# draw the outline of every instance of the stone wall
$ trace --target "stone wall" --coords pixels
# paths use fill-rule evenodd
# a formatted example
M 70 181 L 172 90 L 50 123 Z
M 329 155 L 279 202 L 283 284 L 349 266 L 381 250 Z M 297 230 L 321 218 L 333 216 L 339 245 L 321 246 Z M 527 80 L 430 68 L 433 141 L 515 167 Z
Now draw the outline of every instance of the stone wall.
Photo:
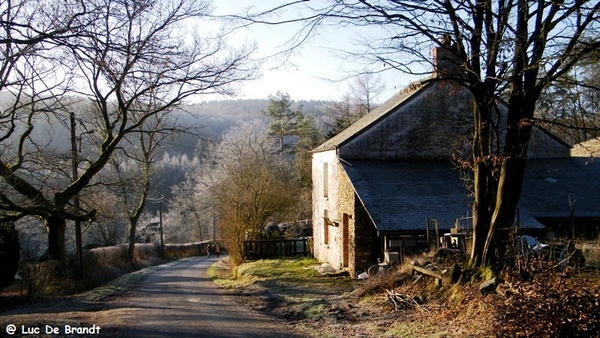
M 571 156 L 578 157 L 596 157 L 600 156 L 600 138 L 596 138 L 574 145 L 571 151 Z
M 355 192 L 348 177 L 344 171 L 342 165 L 338 162 L 338 167 L 340 174 L 338 184 L 339 194 L 337 202 L 337 209 L 342 221 L 340 224 L 341 228 L 341 235 L 343 235 L 343 227 L 346 225 L 343 224 L 344 214 L 348 215 L 347 216 L 349 236 L 347 245 L 348 247 L 348 261 L 346 265 L 343 264 L 343 257 L 344 245 L 343 236 L 340 239 L 340 244 L 339 249 L 342 255 L 340 262 L 343 268 L 347 269 L 350 273 L 352 277 L 355 277 L 355 266 L 356 256 L 359 252 L 356 248 L 357 236 L 360 236 L 357 233 L 356 224 L 357 218 L 355 212 L 356 205 L 355 202 Z
M 342 234 L 340 226 L 342 215 L 337 209 L 339 196 L 340 192 L 338 188 L 341 174 L 335 149 L 324 152 L 314 153 L 312 164 L 313 190 L 313 241 L 315 258 L 322 262 L 326 262 L 335 268 L 340 268 L 342 265 L 342 255 L 341 251 L 342 243 Z

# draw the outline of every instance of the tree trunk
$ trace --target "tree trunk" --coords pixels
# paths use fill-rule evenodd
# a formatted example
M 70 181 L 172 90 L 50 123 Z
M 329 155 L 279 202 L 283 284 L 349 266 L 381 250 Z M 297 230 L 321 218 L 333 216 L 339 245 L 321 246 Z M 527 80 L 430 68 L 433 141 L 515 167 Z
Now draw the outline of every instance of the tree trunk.
M 496 183 L 493 174 L 493 163 L 490 158 L 491 154 L 491 146 L 490 146 L 492 134 L 491 128 L 492 106 L 485 106 L 486 99 L 483 95 L 479 97 L 475 97 L 474 108 L 474 118 L 473 151 L 472 155 L 473 165 L 473 186 L 474 192 L 473 215 L 473 238 L 470 257 L 471 262 L 476 266 L 480 266 L 484 264 L 486 238 L 489 232 L 492 217 L 492 213 L 496 188 Z
M 4 223 L 0 223 L 0 260 L 3 264 L 0 264 L 0 288 L 11 284 L 14 280 L 15 274 L 17 273 L 20 259 L 20 246 L 18 233 L 13 222 L 8 222 Z
M 59 273 L 64 274 L 67 269 L 67 258 L 65 244 L 65 240 L 66 220 L 57 213 L 53 213 L 49 218 L 44 221 L 48 234 L 48 254 L 50 260 L 57 260 L 59 263 Z
M 127 258 L 129 262 L 133 263 L 134 260 L 135 242 L 137 220 L 130 219 L 129 240 Z
M 495 208 L 486 242 L 485 256 L 484 261 L 497 268 L 504 261 L 509 233 L 513 225 L 524 179 L 528 146 L 531 135 L 532 126 L 528 119 L 532 118 L 535 107 L 530 103 L 536 100 L 525 96 L 521 90 L 512 96 L 509 105 L 509 111 L 507 119 L 507 130 L 504 149 L 504 154 L 501 167 Z M 521 88 L 518 84 L 515 88 Z
M 144 211 L 149 189 L 149 183 L 145 183 L 143 195 L 136 209 L 134 214 L 129 217 L 130 226 L 129 233 L 128 255 L 127 256 L 129 262 L 133 263 L 134 261 L 135 240 L 137 224 L 141 215 Z
M 473 238 L 470 259 L 475 266 L 482 266 L 485 258 L 485 242 L 490 229 L 492 215 L 491 211 L 492 201 L 491 195 L 487 193 L 490 183 L 487 177 L 489 169 L 485 163 L 480 163 L 476 162 L 474 165 L 474 184 L 475 196 L 473 206 Z

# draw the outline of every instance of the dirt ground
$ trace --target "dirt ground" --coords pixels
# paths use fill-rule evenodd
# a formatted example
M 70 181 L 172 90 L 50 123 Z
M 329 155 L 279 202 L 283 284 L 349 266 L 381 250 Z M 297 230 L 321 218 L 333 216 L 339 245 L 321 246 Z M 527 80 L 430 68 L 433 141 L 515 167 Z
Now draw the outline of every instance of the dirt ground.
M 401 304 L 398 309 L 389 301 L 386 290 L 379 290 L 370 295 L 358 297 L 358 292 L 345 289 L 333 290 L 328 286 L 321 288 L 319 283 L 300 288 L 279 285 L 274 282 L 253 285 L 238 293 L 238 302 L 253 309 L 287 321 L 299 331 L 311 337 L 495 337 L 496 312 L 494 305 L 497 301 L 493 296 L 483 297 L 476 288 L 463 291 L 461 302 L 470 302 L 469 310 L 460 312 L 447 306 L 442 298 L 429 300 L 426 304 L 407 303 Z M 303 298 L 311 301 L 306 302 L 289 300 L 296 298 Z M 357 282 L 355 287 L 360 288 L 364 282 Z

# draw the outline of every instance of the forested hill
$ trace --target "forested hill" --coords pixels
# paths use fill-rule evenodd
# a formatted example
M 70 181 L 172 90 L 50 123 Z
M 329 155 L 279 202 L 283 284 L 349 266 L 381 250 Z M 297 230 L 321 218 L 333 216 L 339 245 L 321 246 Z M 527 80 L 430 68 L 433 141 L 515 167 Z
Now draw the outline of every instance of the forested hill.
M 263 114 L 271 100 L 265 99 L 239 99 L 235 100 L 206 101 L 200 103 L 184 105 L 170 113 L 171 119 L 177 119 L 177 125 L 183 128 L 191 127 L 187 133 L 180 133 L 163 140 L 156 156 L 155 164 L 157 172 L 153 185 L 156 190 L 164 196 L 170 196 L 172 185 L 181 181 L 188 170 L 190 163 L 196 155 L 201 154 L 207 143 L 217 140 L 238 122 L 257 120 L 262 120 L 266 124 L 270 123 L 269 118 Z M 43 145 L 47 152 L 60 157 L 69 158 L 72 151 L 70 126 L 68 117 L 58 112 L 54 114 L 38 114 L 35 121 L 35 127 L 28 137 L 36 143 Z M 324 101 L 295 101 L 291 108 L 296 109 L 301 106 L 304 114 L 314 116 L 318 127 L 322 127 L 322 118 L 325 111 L 334 102 Z M 83 163 L 87 152 L 86 144 L 91 142 L 94 136 L 102 136 L 89 132 L 80 137 L 80 159 Z M 12 94 L 3 91 L 0 95 L 0 106 L 10 106 L 15 98 Z M 137 143 L 135 136 L 122 144 L 125 149 Z M 91 123 L 87 126 L 79 126 L 79 131 L 95 129 Z M 10 138 L 3 143 L 7 146 L 18 140 Z M 85 107 L 85 102 L 81 100 L 79 104 Z
M 191 105 L 183 106 L 180 114 L 176 113 L 180 125 L 195 126 L 193 133 L 181 135 L 163 141 L 157 159 L 157 175 L 153 184 L 153 189 L 169 200 L 171 193 L 171 188 L 184 179 L 186 173 L 189 169 L 189 165 L 195 156 L 202 155 L 207 143 L 218 139 L 238 122 L 257 120 L 262 120 L 266 124 L 270 123 L 269 118 L 263 114 L 270 100 L 241 100 L 208 101 Z M 295 110 L 302 105 L 301 110 L 304 114 L 314 116 L 317 127 L 323 129 L 323 116 L 326 110 L 334 102 L 326 101 L 295 101 L 291 108 Z M 152 210 L 156 207 L 149 204 L 148 209 Z
M 242 121 L 261 120 L 268 124 L 270 119 L 263 114 L 267 107 L 269 100 L 265 99 L 240 99 L 232 100 L 207 101 L 182 107 L 183 114 L 180 115 L 179 122 L 185 125 L 198 127 L 196 130 L 198 134 L 197 136 L 188 135 L 180 136 L 164 144 L 162 149 L 167 152 L 172 156 L 181 153 L 191 157 L 197 145 L 199 138 L 206 139 L 216 139 L 237 123 Z M 310 101 L 295 101 L 291 108 L 295 109 L 301 106 L 301 110 L 304 114 L 314 116 L 318 127 L 322 129 L 322 118 L 326 108 L 333 103 L 330 101 L 320 101 L 312 100 Z
M 208 101 L 184 107 L 188 111 L 194 116 L 198 118 L 198 122 L 206 126 L 207 132 L 214 135 L 219 135 L 233 125 L 238 121 L 261 119 L 268 123 L 268 118 L 261 113 L 266 110 L 269 100 L 265 99 L 261 100 L 256 99 L 244 100 L 238 100 Z M 314 116 L 318 125 L 327 106 L 332 104 L 330 101 L 295 101 L 291 108 L 295 109 L 301 106 L 301 111 L 305 114 Z

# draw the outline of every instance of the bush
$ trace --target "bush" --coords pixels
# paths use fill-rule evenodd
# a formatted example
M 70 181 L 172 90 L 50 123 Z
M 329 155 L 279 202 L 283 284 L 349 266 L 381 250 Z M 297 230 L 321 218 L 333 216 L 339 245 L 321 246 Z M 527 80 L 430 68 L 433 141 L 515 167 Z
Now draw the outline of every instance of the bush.
M 18 233 L 15 228 L 15 224 L 11 222 L 12 223 L 0 223 L 0 262 L 3 262 L 0 265 L 0 287 L 8 285 L 14 280 L 14 277 L 18 269 L 20 248 Z
M 90 289 L 104 284 L 124 274 L 132 272 L 142 268 L 163 263 L 167 261 L 160 256 L 160 245 L 150 243 L 148 244 L 136 244 L 134 252 L 134 263 L 130 263 L 127 258 L 128 245 L 122 245 L 96 248 L 83 251 L 83 280 L 74 279 L 77 266 L 76 256 L 72 255 L 69 259 L 69 270 L 66 276 L 58 276 L 57 261 L 34 262 L 23 264 L 22 271 L 23 281 L 29 294 L 70 294 Z M 178 244 L 170 244 L 165 246 L 165 258 L 170 259 L 178 259 L 206 254 L 207 241 L 202 243 Z
M 195 256 L 206 255 L 207 249 L 209 242 L 205 242 L 196 243 L 178 244 L 171 244 L 165 245 L 165 256 L 171 259 L 178 259 Z

